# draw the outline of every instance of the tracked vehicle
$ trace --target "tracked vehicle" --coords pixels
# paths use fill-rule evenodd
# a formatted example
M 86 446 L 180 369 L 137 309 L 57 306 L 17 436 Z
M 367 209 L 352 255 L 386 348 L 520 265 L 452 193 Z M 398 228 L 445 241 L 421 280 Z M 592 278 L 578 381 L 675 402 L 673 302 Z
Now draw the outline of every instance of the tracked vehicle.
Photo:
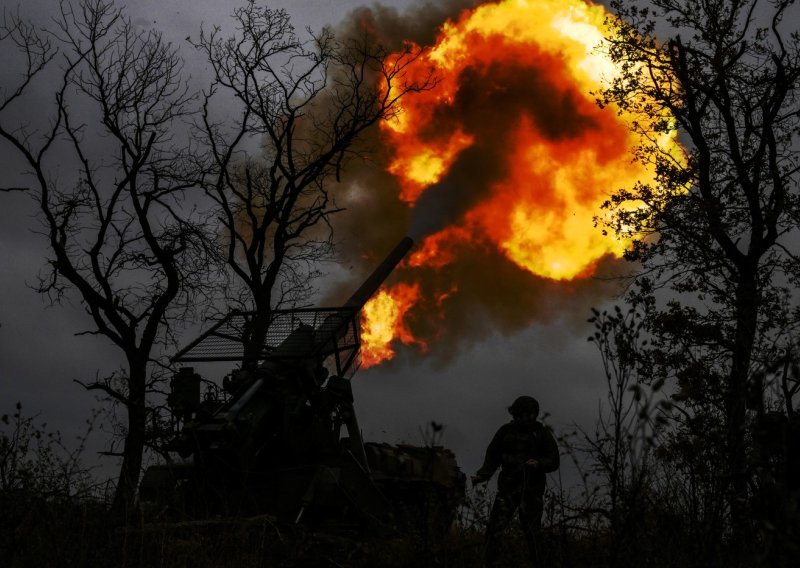
M 167 448 L 179 457 L 172 463 L 148 468 L 140 486 L 140 503 L 153 510 L 171 511 L 190 516 L 270 514 L 285 522 L 313 525 L 366 526 L 425 526 L 427 531 L 447 528 L 464 493 L 465 476 L 459 469 L 452 452 L 440 446 L 413 446 L 363 442 L 357 420 L 350 379 L 359 366 L 359 319 L 361 309 L 412 246 L 411 240 L 404 238 L 342 307 L 275 310 L 260 344 L 249 343 L 257 313 L 231 312 L 175 356 L 174 362 L 198 364 L 225 361 L 240 363 L 219 385 L 203 379 L 192 367 L 184 366 L 173 376 L 168 403 L 176 430 Z

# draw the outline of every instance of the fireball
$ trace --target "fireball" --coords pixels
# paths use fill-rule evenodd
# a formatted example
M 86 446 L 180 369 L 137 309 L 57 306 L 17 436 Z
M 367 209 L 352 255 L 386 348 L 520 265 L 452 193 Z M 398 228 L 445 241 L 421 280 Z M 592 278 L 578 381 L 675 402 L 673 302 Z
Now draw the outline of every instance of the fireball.
M 564 283 L 591 277 L 599 261 L 607 257 L 620 258 L 629 243 L 596 227 L 604 212 L 601 205 L 620 187 L 632 187 L 636 181 L 652 182 L 656 174 L 649 165 L 633 161 L 631 151 L 639 142 L 629 127 L 634 118 L 611 108 L 600 109 L 593 93 L 600 91 L 618 73 L 613 63 L 599 47 L 608 33 L 604 22 L 609 16 L 604 7 L 581 0 L 506 0 L 464 11 L 457 19 L 443 23 L 436 42 L 409 72 L 421 78 L 432 70 L 438 81 L 435 88 L 403 98 L 399 114 L 381 125 L 383 140 L 391 156 L 388 171 L 398 178 L 399 196 L 417 217 L 441 216 L 409 261 L 402 278 L 413 282 L 415 267 L 445 267 L 464 246 L 490 247 L 535 278 Z M 381 336 L 369 336 L 370 364 L 391 357 L 391 341 L 412 342 L 406 319 L 415 317 L 404 286 L 384 290 L 378 301 L 386 304 L 397 298 L 397 318 Z M 665 146 L 677 146 L 674 132 L 663 140 Z
M 419 298 L 419 287 L 400 283 L 389 291 L 383 289 L 367 303 L 363 309 L 360 335 L 362 343 L 361 356 L 362 366 L 366 368 L 393 357 L 395 352 L 391 345 L 392 341 L 396 339 L 406 344 L 419 343 L 408 330 L 403 321 L 404 311 L 410 308 Z

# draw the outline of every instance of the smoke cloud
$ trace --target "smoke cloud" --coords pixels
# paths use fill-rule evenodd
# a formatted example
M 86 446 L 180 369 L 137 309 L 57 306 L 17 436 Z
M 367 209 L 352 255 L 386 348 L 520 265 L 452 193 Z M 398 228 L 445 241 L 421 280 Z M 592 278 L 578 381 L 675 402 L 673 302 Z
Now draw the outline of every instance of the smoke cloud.
M 336 201 L 348 211 L 334 220 L 341 257 L 361 261 L 353 274 L 366 275 L 402 236 L 409 235 L 417 242 L 440 231 L 463 224 L 472 208 L 489 198 L 496 184 L 504 180 L 513 166 L 516 125 L 525 120 L 542 140 L 558 143 L 599 133 L 605 126 L 599 122 L 585 97 L 579 94 L 556 55 L 498 42 L 492 49 L 503 50 L 502 61 L 477 60 L 460 74 L 454 102 L 436 109 L 429 129 L 420 136 L 433 140 L 459 129 L 475 141 L 460 153 L 441 180 L 426 190 L 412 206 L 400 199 L 400 181 L 386 170 L 394 151 L 376 127 L 363 142 L 374 151 L 372 161 L 348 164 L 344 179 L 345 188 Z M 406 316 L 406 325 L 421 342 L 411 349 L 444 364 L 476 342 L 493 334 L 512 334 L 535 324 L 564 318 L 585 322 L 589 307 L 618 290 L 619 282 L 603 277 L 619 271 L 619 262 L 610 257 L 601 258 L 593 268 L 595 276 L 561 282 L 539 277 L 514 263 L 489 240 L 473 234 L 470 239 L 453 239 L 446 243 L 448 263 L 412 266 L 407 261 L 396 270 L 388 283 L 403 282 L 419 284 L 422 299 Z M 398 49 L 405 39 L 423 46 L 433 45 L 442 24 L 476 3 L 463 1 L 421 5 L 405 13 L 382 7 L 358 9 L 342 26 L 345 34 L 366 26 L 390 46 Z M 531 184 L 550 182 L 531 179 Z

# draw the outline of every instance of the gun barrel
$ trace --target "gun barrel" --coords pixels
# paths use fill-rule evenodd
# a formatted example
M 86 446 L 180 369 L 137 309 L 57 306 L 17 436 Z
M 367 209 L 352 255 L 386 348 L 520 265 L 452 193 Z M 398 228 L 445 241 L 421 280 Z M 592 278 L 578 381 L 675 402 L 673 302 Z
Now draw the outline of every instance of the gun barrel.
M 338 342 L 355 327 L 358 313 L 413 246 L 412 239 L 405 236 L 341 308 L 312 310 L 277 310 L 272 313 L 272 318 L 261 348 L 246 356 L 247 330 L 257 316 L 256 312 L 232 312 L 174 356 L 173 361 L 226 361 L 280 359 L 326 356 L 339 350 Z M 314 313 L 303 317 L 299 312 Z M 324 318 L 320 323 L 318 317 Z
M 413 246 L 413 241 L 410 237 L 406 237 L 401 240 L 383 261 L 354 293 L 346 303 L 344 307 L 349 307 L 358 310 L 363 306 L 378 289 L 384 281 Z

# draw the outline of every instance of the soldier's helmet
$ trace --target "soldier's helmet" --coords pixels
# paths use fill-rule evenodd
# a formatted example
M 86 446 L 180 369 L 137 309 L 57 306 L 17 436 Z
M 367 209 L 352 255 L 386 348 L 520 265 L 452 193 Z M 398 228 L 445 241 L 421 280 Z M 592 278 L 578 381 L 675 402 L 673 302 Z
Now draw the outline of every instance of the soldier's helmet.
M 539 411 L 539 404 L 537 400 L 530 396 L 519 396 L 508 408 L 509 413 L 513 416 L 524 414 L 532 414 L 538 417 Z

